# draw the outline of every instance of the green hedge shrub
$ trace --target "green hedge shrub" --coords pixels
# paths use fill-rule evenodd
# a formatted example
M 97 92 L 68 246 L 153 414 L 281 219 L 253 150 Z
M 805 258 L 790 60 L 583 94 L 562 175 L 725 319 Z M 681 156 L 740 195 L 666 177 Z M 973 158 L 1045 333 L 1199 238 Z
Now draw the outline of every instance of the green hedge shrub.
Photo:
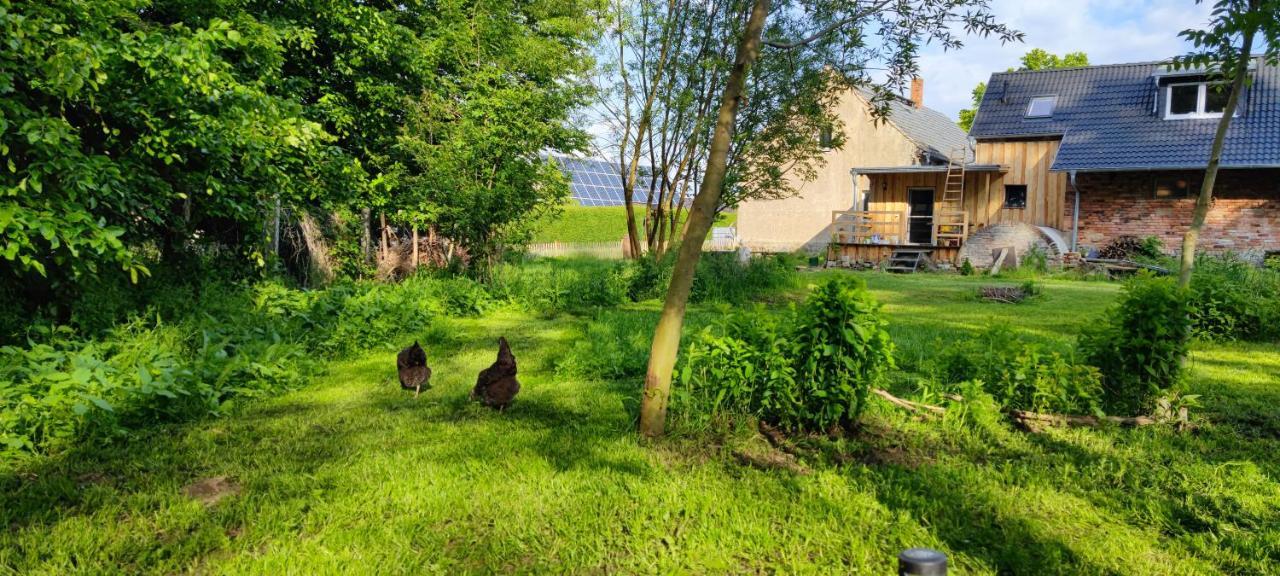
M 1230 255 L 1222 256 L 1207 256 L 1198 259 L 1192 278 L 1190 299 L 1192 326 L 1192 334 L 1197 338 L 1209 340 L 1234 340 L 1271 341 L 1280 340 L 1280 271 L 1261 268 Z
M 1179 380 L 1189 340 L 1191 310 L 1186 293 L 1179 289 L 1172 278 L 1156 278 L 1143 274 L 1127 283 L 1119 302 L 1108 311 L 1103 324 L 1081 335 L 1079 346 L 1087 362 L 1101 370 L 1103 385 L 1103 407 L 1108 413 L 1123 415 L 1147 414 L 1151 411 L 1158 396 L 1173 387 Z
M 978 381 L 988 393 L 1006 408 L 1056 413 L 1081 414 L 1098 414 L 1101 410 L 1102 389 L 1101 376 L 1096 368 L 1076 361 L 1057 352 L 1043 350 L 1041 346 L 1021 340 L 1008 325 L 995 325 L 971 339 L 962 341 L 949 348 L 940 358 L 942 374 L 947 382 Z
M 834 425 L 853 426 L 863 411 L 868 392 L 893 365 L 893 347 L 879 312 L 879 307 L 860 280 L 853 278 L 836 278 L 817 288 L 794 314 L 777 316 L 758 311 L 736 315 L 695 335 L 687 347 L 677 373 L 672 405 L 678 421 L 695 425 L 704 424 L 725 413 L 746 413 L 791 429 L 821 431 Z

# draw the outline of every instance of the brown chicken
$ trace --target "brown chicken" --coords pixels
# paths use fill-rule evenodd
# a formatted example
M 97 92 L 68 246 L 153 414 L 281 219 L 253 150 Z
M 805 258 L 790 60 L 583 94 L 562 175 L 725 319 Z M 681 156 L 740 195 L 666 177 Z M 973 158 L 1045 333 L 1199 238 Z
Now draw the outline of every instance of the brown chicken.
M 471 399 L 477 400 L 484 405 L 500 410 L 504 409 L 509 405 L 520 390 L 520 385 L 516 377 L 517 369 L 516 360 L 505 337 L 500 337 L 499 342 L 499 349 L 496 361 L 480 373 L 475 386 L 471 394 Z
M 403 389 L 411 389 L 415 391 L 415 399 L 423 387 L 429 383 L 432 372 L 428 365 L 425 352 L 416 340 L 413 345 L 400 351 L 397 357 L 397 366 L 400 384 Z

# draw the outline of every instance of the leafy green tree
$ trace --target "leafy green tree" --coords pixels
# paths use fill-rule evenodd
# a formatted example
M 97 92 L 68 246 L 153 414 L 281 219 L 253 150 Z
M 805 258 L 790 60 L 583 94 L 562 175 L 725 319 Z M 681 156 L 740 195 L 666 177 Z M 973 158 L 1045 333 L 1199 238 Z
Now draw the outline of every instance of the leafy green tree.
M 1021 41 L 1022 34 L 997 22 L 984 0 L 917 0 L 879 3 L 809 2 L 801 4 L 757 0 L 726 3 L 722 8 L 733 16 L 721 39 L 735 44 L 733 63 L 721 85 L 701 183 L 692 205 L 667 294 L 653 340 L 641 402 L 640 433 L 656 437 L 664 432 L 671 377 L 678 350 L 684 315 L 702 246 L 725 195 L 765 194 L 769 185 L 781 181 L 788 167 L 815 166 L 815 147 L 787 146 L 803 139 L 813 140 L 827 115 L 823 99 L 837 83 L 865 81 L 872 62 L 882 63 L 889 72 L 887 86 L 881 86 L 875 99 L 877 114 L 886 114 L 891 88 L 901 89 L 917 71 L 918 49 L 925 43 L 936 42 L 952 50 L 963 46 L 956 30 L 983 35 L 995 34 L 1005 41 Z M 776 66 L 787 70 L 792 81 L 762 82 L 756 91 L 748 83 L 753 75 Z M 753 169 L 749 164 L 758 161 L 769 168 Z
M 1042 49 L 1037 48 L 1029 51 L 1022 56 L 1021 61 L 1022 66 L 1018 68 L 1009 68 L 1008 71 L 1027 70 L 1040 70 L 1079 67 L 1090 65 L 1087 54 L 1083 52 L 1071 52 L 1061 56 L 1050 53 Z M 970 130 L 979 107 L 986 90 L 986 82 L 981 82 L 972 90 L 972 108 L 960 110 L 958 123 L 966 132 Z
M 568 194 L 567 181 L 546 153 L 582 150 L 586 145 L 586 134 L 570 122 L 570 114 L 587 103 L 590 93 L 583 79 L 592 65 L 587 48 L 597 30 L 590 9 L 560 0 L 537 0 L 519 3 L 441 3 L 437 8 L 430 47 L 433 67 L 440 75 L 432 90 L 423 92 L 408 110 L 408 123 L 398 145 L 405 158 L 401 176 L 406 192 L 395 203 L 404 210 L 399 217 L 418 225 L 431 225 L 464 248 L 476 263 L 489 264 L 504 246 L 526 242 L 532 225 L 542 213 L 559 209 Z
M 200 244 L 215 244 L 261 259 L 263 215 L 275 195 L 299 196 L 312 189 L 326 162 L 329 137 L 320 125 L 303 118 L 298 103 L 271 93 L 269 87 L 281 81 L 282 39 L 278 31 L 248 18 L 210 18 L 197 25 L 157 18 L 149 3 L 139 0 L 15 2 L 0 0 L 0 29 L 8 40 L 0 49 L 0 150 L 7 164 L 0 172 L 0 252 L 18 279 L 46 278 L 60 287 L 103 266 L 121 267 L 135 278 L 146 271 L 140 250 L 150 245 L 163 257 L 172 257 Z
M 1268 65 L 1274 66 L 1280 58 L 1280 0 L 1220 0 L 1215 2 L 1212 19 L 1206 29 L 1186 29 L 1179 34 L 1193 45 L 1193 51 L 1173 61 L 1176 68 L 1200 68 L 1219 81 L 1215 89 L 1230 89 L 1229 96 L 1218 125 L 1191 223 L 1183 239 L 1178 286 L 1183 289 L 1190 285 L 1199 235 L 1213 201 L 1213 192 L 1227 133 L 1239 102 L 1239 96 L 1250 81 L 1248 70 L 1255 57 L 1255 44 L 1261 39 L 1261 52 L 1256 55 Z

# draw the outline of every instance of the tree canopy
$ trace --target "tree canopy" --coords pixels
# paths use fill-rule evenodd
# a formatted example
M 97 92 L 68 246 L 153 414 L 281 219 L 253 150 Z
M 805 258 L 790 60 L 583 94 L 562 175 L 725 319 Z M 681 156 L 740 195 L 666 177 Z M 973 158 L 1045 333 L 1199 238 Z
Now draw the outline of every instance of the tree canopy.
M 8 40 L 0 49 L 0 149 L 6 160 L 0 175 L 0 253 L 7 283 L 33 279 L 59 286 L 74 285 L 82 275 L 123 269 L 137 279 L 152 263 L 199 254 L 219 254 L 263 264 L 267 252 L 268 220 L 277 205 L 299 213 L 379 209 L 405 225 L 438 225 L 461 242 L 493 242 L 493 230 L 564 196 L 562 177 L 540 161 L 545 152 L 581 149 L 585 136 L 568 118 L 584 99 L 598 7 L 593 2 L 436 0 L 352 2 L 336 0 L 121 0 L 22 2 L 0 0 L 0 28 Z M 456 215 L 484 211 L 500 215 L 494 223 L 460 222 Z

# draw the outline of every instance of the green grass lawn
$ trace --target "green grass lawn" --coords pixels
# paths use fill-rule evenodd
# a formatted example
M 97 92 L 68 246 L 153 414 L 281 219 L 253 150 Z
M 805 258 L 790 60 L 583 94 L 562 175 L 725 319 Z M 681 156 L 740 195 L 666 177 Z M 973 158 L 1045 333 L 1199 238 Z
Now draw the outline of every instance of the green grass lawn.
M 0 573 L 565 573 L 891 573 L 896 552 L 924 545 L 947 551 L 956 574 L 1275 574 L 1280 548 L 1280 349 L 1263 345 L 1197 345 L 1190 361 L 1189 389 L 1204 396 L 1195 432 L 1179 433 L 1164 425 L 1140 429 L 1056 430 L 1034 435 L 961 415 L 923 421 L 876 401 L 858 438 L 835 441 L 805 464 L 805 472 L 744 467 L 731 451 L 763 444 L 745 432 L 644 443 L 632 433 L 639 382 L 572 378 L 555 368 L 584 333 L 586 320 L 572 315 L 546 319 L 507 309 L 478 318 L 444 320 L 445 340 L 424 341 L 435 373 L 432 388 L 416 400 L 393 384 L 394 347 L 340 363 L 306 389 L 245 405 L 229 417 L 163 428 L 105 449 L 73 452 L 0 482 Z M 1022 306 L 982 303 L 971 295 L 981 280 L 950 276 L 863 274 L 885 308 L 905 366 L 997 321 L 1050 345 L 1067 347 L 1118 293 L 1116 284 L 1046 281 L 1044 297 Z M 475 374 L 494 359 L 497 335 L 507 335 L 519 360 L 523 392 L 506 414 L 466 402 Z M 184 484 L 227 475 L 238 489 L 209 506 L 182 495 Z M 631 308 L 635 314 L 657 314 L 649 303 Z
M 587 207 L 571 204 L 565 206 L 563 213 L 557 218 L 544 220 L 536 225 L 533 239 L 535 243 L 555 242 L 574 243 L 620 241 L 627 233 L 625 208 L 621 206 Z M 736 213 L 726 213 L 717 218 L 715 226 L 733 226 L 736 221 Z M 637 218 L 643 218 L 643 207 L 637 207 Z

